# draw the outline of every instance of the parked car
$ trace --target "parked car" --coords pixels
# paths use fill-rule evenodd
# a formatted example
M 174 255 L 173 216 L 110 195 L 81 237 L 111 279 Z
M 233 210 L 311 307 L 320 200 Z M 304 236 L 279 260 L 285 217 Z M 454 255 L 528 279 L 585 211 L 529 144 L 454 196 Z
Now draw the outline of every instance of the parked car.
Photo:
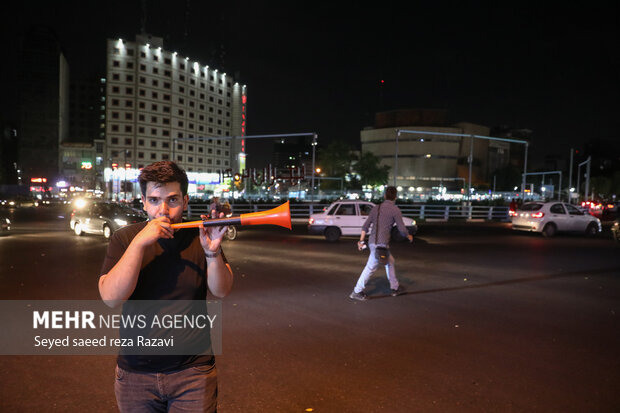
M 546 237 L 551 237 L 560 232 L 572 232 L 583 233 L 588 236 L 593 236 L 600 232 L 602 228 L 600 220 L 570 204 L 555 201 L 551 202 L 529 202 L 522 205 L 517 211 L 516 215 L 512 217 L 512 229 L 520 231 L 540 232 Z
M 11 227 L 11 222 L 7 213 L 1 212 L 0 213 L 0 235 L 7 235 L 10 233 Z
M 86 201 L 85 205 L 81 208 L 77 207 L 71 214 L 70 223 L 70 227 L 78 236 L 84 233 L 101 234 L 108 240 L 113 233 L 122 227 L 131 224 L 144 221 L 147 219 L 146 215 L 140 211 L 124 205 L 100 201 Z
M 331 242 L 338 241 L 341 236 L 359 236 L 364 223 L 375 204 L 367 201 L 347 200 L 343 200 L 334 202 L 321 213 L 312 214 L 309 218 L 308 229 L 308 233 L 312 235 L 324 235 L 327 240 Z M 409 234 L 414 235 L 417 231 L 417 226 L 416 221 L 410 218 L 402 217 Z M 392 239 L 398 241 L 403 241 L 407 237 L 403 237 L 394 224 L 392 231 Z

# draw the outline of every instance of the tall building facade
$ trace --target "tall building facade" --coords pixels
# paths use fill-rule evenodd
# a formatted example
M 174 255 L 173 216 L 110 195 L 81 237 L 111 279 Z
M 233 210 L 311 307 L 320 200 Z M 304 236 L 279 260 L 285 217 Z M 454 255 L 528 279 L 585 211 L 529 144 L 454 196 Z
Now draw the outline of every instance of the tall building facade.
M 18 174 L 18 184 L 29 185 L 32 179 L 46 179 L 48 183 L 52 183 L 58 178 L 59 166 L 59 144 L 68 137 L 69 113 L 69 66 L 55 33 L 46 27 L 34 27 L 24 36 L 20 52 L 19 69 L 17 73 L 17 103 L 18 111 L 16 125 L 14 132 L 16 143 L 15 163 Z
M 107 41 L 107 69 L 104 161 L 108 195 L 113 198 L 130 198 L 138 195 L 135 182 L 139 169 L 155 161 L 172 160 L 188 172 L 190 179 L 190 191 L 205 195 L 216 192 L 226 171 L 239 171 L 243 166 L 247 100 L 246 87 L 235 82 L 231 76 L 171 51 L 164 50 L 163 39 L 147 35 L 137 35 L 135 42 L 118 39 Z
M 79 143 L 93 143 L 95 139 L 104 139 L 105 115 L 105 86 L 106 82 L 100 78 L 72 78 L 70 82 L 69 125 L 69 133 L 68 142 Z

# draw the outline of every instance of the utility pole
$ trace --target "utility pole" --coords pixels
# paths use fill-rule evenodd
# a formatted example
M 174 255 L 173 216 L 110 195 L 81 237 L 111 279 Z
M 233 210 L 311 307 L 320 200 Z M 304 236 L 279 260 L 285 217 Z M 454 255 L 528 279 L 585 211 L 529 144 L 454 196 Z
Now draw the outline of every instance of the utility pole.
M 312 136 L 312 144 L 311 142 L 312 150 L 312 164 L 311 187 L 311 198 L 310 211 L 311 215 L 313 213 L 314 201 L 314 191 L 316 167 L 315 154 L 316 156 L 317 135 L 315 132 Z
M 569 171 L 569 177 L 568 192 L 567 190 L 568 196 L 568 203 L 572 203 L 571 194 L 572 194 L 571 190 L 572 184 L 572 178 L 573 158 L 574 150 L 572 147 L 570 151 Z
M 525 194 L 526 180 L 527 168 L 528 150 L 529 144 L 526 140 L 525 145 L 524 168 L 522 179 L 521 198 L 524 203 L 525 200 Z
M 402 132 L 399 130 L 397 130 L 395 142 L 395 150 L 394 167 L 393 186 L 396 187 L 398 168 L 398 152 L 399 148 L 398 148 L 400 133 Z
M 589 189 L 590 179 L 591 157 L 592 156 L 588 156 L 586 170 L 586 182 L 585 193 L 586 201 L 588 198 Z
M 468 175 L 468 191 L 467 198 L 470 203 L 469 205 L 470 207 L 470 212 L 471 210 L 471 183 L 472 175 L 473 153 L 473 146 L 474 138 L 472 135 L 470 138 L 470 151 L 468 159 L 469 166 Z
M 479 139 L 499 141 L 514 143 L 525 144 L 525 149 L 524 164 L 522 181 L 521 194 L 522 199 L 524 198 L 526 181 L 528 152 L 529 142 L 524 140 L 491 137 L 476 135 L 469 135 L 454 133 L 431 132 L 429 131 L 398 129 L 397 132 L 396 145 L 398 145 L 398 137 L 401 133 L 420 134 L 447 136 L 471 137 L 470 148 L 470 166 L 468 190 L 469 189 L 468 200 L 471 200 L 471 164 L 473 161 L 473 139 Z M 395 163 L 397 160 L 397 149 L 395 150 Z M 394 183 L 396 186 L 396 178 L 394 178 Z M 396 176 L 396 170 L 394 176 Z
M 581 166 L 585 164 L 587 164 L 586 175 L 586 183 L 584 200 L 587 200 L 588 196 L 589 187 L 590 173 L 590 169 L 591 157 L 589 156 L 586 161 L 582 162 L 578 165 L 577 189 L 577 190 L 580 195 Z

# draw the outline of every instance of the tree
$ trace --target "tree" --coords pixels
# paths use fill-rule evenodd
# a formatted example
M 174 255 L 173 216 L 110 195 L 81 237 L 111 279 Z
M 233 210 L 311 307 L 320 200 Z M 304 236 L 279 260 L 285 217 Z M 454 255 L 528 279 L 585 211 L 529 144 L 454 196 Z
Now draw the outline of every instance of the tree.
M 590 187 L 589 189 L 594 193 L 594 199 L 604 200 L 610 198 L 613 183 L 612 178 L 604 176 L 596 176 L 591 178 Z M 586 194 L 586 199 L 589 199 L 590 194 Z
M 354 171 L 359 175 L 362 185 L 373 185 L 373 186 L 386 184 L 388 180 L 388 176 L 390 168 L 389 166 L 380 164 L 380 158 L 371 152 L 363 152 L 354 167 Z
M 491 174 L 490 179 L 492 180 L 494 175 L 496 179 L 496 191 L 512 191 L 515 186 L 520 187 L 522 183 L 522 171 L 516 167 L 512 165 L 507 165 L 503 167 L 496 170 Z
M 346 143 L 342 141 L 332 141 L 327 147 L 319 149 L 317 158 L 318 164 L 322 170 L 322 175 L 331 178 L 340 178 L 344 181 L 345 177 L 351 170 L 351 165 L 356 158 L 350 146 Z M 339 189 L 341 184 L 335 180 L 326 180 L 321 182 L 322 189 Z

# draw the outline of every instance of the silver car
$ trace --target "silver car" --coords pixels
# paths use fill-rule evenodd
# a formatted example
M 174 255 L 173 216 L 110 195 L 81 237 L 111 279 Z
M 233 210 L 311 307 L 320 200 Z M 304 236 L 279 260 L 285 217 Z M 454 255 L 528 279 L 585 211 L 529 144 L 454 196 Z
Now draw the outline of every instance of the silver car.
M 145 214 L 128 206 L 112 203 L 98 201 L 94 202 L 87 202 L 82 208 L 78 207 L 71 212 L 70 227 L 77 235 L 81 235 L 85 233 L 96 234 L 101 234 L 108 240 L 113 233 L 120 228 L 130 224 L 145 221 L 147 218 Z
M 556 201 L 551 202 L 530 202 L 523 204 L 512 218 L 512 229 L 520 231 L 538 232 L 542 233 L 544 237 L 551 237 L 555 235 L 559 232 L 570 232 L 581 233 L 591 237 L 602 231 L 601 223 L 599 219 L 587 213 L 585 213 L 573 205 Z

